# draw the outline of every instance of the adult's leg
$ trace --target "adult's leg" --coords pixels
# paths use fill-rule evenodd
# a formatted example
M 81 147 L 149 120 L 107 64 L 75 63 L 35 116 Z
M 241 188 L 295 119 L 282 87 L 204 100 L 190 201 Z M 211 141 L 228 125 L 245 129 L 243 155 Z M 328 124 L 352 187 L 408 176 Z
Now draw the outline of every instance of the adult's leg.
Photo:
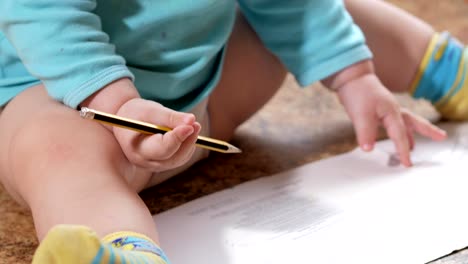
M 136 192 L 145 184 L 131 185 L 128 180 L 134 177 L 134 167 L 128 162 L 114 138 L 107 129 L 97 123 L 81 119 L 77 112 L 58 103 L 49 98 L 43 86 L 36 86 L 20 94 L 7 105 L 0 117 L 0 179 L 12 195 L 31 209 L 38 237 L 40 241 L 52 227 L 58 224 L 76 224 L 89 226 L 101 236 L 117 231 L 126 230 L 141 233 L 157 241 L 157 232 L 150 213 Z M 143 182 L 148 180 L 149 175 L 140 175 Z
M 211 133 L 212 137 L 228 140 L 232 137 L 235 129 L 264 105 L 275 93 L 282 84 L 286 76 L 286 70 L 277 58 L 265 48 L 242 14 L 238 13 L 237 19 L 234 29 L 227 46 L 227 53 L 225 59 L 225 63 L 220 82 L 210 97 L 208 108 L 210 119 Z
M 345 0 L 346 7 L 356 23 L 363 31 L 366 37 L 368 44 L 374 55 L 374 62 L 376 66 L 377 74 L 387 88 L 393 91 L 408 91 L 426 51 L 428 45 L 435 32 L 431 26 L 420 19 L 399 8 L 392 5 L 381 0 Z

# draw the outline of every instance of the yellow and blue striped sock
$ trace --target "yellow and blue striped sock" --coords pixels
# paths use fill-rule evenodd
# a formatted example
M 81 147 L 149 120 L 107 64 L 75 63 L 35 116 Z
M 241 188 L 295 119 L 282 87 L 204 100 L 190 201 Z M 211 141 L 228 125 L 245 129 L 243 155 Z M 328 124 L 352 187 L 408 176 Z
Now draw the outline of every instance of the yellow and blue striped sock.
M 440 34 L 435 34 L 430 43 L 411 88 L 412 95 L 416 98 L 423 98 L 429 100 L 441 114 L 445 118 L 453 120 L 468 120 L 468 48 L 464 46 L 460 43 L 448 33 L 445 32 Z
M 132 264 L 169 264 L 169 261 L 161 249 L 150 239 L 144 235 L 133 232 L 119 232 L 108 235 L 101 240 L 92 230 L 84 226 L 68 225 L 59 225 L 52 229 L 41 243 L 36 252 L 33 259 L 33 264 Z

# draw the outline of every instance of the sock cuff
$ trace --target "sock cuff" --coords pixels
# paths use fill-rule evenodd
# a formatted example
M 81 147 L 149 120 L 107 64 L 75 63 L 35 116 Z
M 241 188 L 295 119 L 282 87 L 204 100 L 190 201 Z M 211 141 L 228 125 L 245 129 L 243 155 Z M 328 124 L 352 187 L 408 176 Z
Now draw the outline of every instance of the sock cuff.
M 467 120 L 468 116 L 468 47 L 464 47 L 463 56 L 460 62 L 459 71 L 453 84 L 452 87 L 445 97 L 442 98 L 439 102 L 434 105 L 438 111 L 442 114 L 443 117 L 453 120 Z
M 463 45 L 459 42 L 447 32 L 444 32 L 439 34 L 435 34 L 430 42 L 425 55 L 422 60 L 410 91 L 414 98 L 425 98 L 434 104 L 438 104 L 450 97 L 451 97 L 457 88 L 457 85 L 454 85 L 459 77 L 461 64 L 463 61 Z
M 141 251 L 151 253 L 156 255 L 162 258 L 166 263 L 170 263 L 167 257 L 161 248 L 152 239 L 147 236 L 143 234 L 131 231 L 118 231 L 105 236 L 101 239 L 104 243 L 108 243 L 114 247 L 129 250 Z
M 103 242 L 108 243 L 112 243 L 117 240 L 126 237 L 133 237 L 148 241 L 149 242 L 156 245 L 156 242 L 155 242 L 150 238 L 147 236 L 143 234 L 131 231 L 117 231 L 119 232 L 115 232 L 108 234 L 101 239 Z
M 432 37 L 426 49 L 426 51 L 421 62 L 419 66 L 416 74 L 412 82 L 409 90 L 410 94 L 414 96 L 416 91 L 423 76 L 425 72 L 425 70 L 430 61 L 434 50 L 438 41 L 439 41 L 440 35 L 439 33 L 435 33 Z

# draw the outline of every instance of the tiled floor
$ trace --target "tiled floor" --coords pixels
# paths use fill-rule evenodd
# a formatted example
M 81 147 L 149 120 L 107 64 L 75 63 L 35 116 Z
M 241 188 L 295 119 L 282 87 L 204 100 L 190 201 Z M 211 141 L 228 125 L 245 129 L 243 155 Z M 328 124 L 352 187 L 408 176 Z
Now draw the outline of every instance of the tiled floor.
M 213 155 L 207 160 L 201 162 L 187 172 L 166 182 L 159 186 L 142 192 L 142 196 L 153 213 L 160 212 L 207 194 L 253 179 L 275 173 L 298 166 L 302 164 L 344 152 L 354 147 L 353 133 L 350 123 L 334 95 L 321 87 L 313 86 L 303 91 L 298 89 L 292 79 L 288 79 L 285 85 L 269 104 L 238 130 L 234 143 L 244 150 L 244 155 Z M 0 187 L 0 263 L 29 263 L 37 243 L 34 234 L 33 225 L 29 211 L 19 208 Z M 466 43 L 468 39 L 468 3 L 463 0 L 391 0 L 396 4 L 425 19 L 438 30 L 448 29 Z M 436 117 L 435 111 L 425 103 L 402 98 L 402 103 L 406 104 L 427 117 Z M 437 264 L 453 264 L 468 263 L 468 252 L 463 252 L 437 262 Z M 288 139 L 284 138 L 285 128 L 289 133 Z M 308 129 L 304 130 L 304 124 Z

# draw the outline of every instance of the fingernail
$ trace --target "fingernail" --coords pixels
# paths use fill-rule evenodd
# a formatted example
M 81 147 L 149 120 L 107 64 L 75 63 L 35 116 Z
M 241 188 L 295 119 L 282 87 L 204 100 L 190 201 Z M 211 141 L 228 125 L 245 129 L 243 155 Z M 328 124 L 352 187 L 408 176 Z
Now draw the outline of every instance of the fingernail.
M 189 127 L 183 134 L 183 140 L 187 139 L 189 136 L 193 134 L 194 130 L 194 128 L 193 127 Z
M 195 132 L 198 133 L 201 131 L 201 124 L 197 122 L 194 123 Z
M 413 165 L 411 161 L 412 160 L 408 160 L 407 165 L 406 163 L 406 167 L 412 167 Z
M 195 120 L 195 116 L 192 114 L 188 114 L 184 117 L 183 121 L 184 119 L 184 123 L 189 124 L 189 125 L 193 123 Z
M 413 165 L 410 157 L 405 158 L 407 159 L 402 160 L 402 162 L 404 166 L 409 168 L 410 167 Z
M 373 145 L 371 144 L 365 143 L 367 144 L 363 144 L 361 148 L 365 151 L 367 152 L 372 150 L 373 149 Z

